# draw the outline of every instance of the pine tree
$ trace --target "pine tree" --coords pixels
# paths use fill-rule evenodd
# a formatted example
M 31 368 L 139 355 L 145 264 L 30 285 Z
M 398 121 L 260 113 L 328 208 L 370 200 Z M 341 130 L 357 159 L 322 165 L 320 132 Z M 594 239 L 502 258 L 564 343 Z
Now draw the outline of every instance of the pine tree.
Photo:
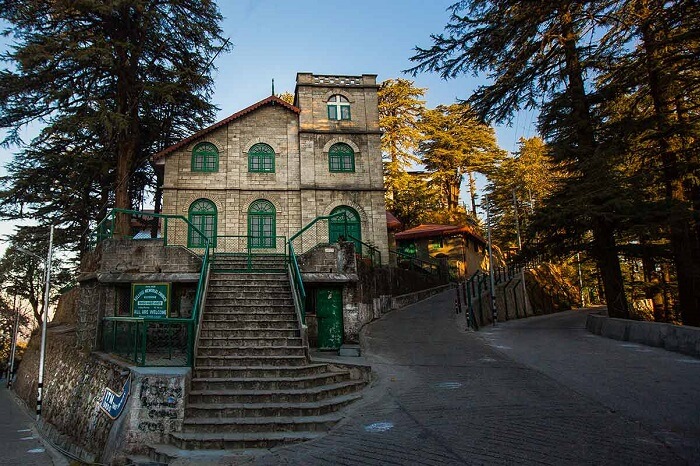
M 447 106 L 441 105 L 434 109 L 425 111 L 420 122 L 420 127 L 424 135 L 424 139 L 419 146 L 422 161 L 442 190 L 448 212 L 459 207 L 460 190 L 465 174 L 469 180 L 472 214 L 476 216 L 476 190 L 474 178 L 474 172 L 485 173 L 504 153 L 497 145 L 494 129 L 478 121 L 467 104 L 454 104 Z
M 684 324 L 700 326 L 700 219 L 700 162 L 699 151 L 700 117 L 697 111 L 700 105 L 700 63 L 697 59 L 700 47 L 700 4 L 686 0 L 663 1 L 658 0 L 622 0 L 615 3 L 615 8 L 608 20 L 610 30 L 603 39 L 603 46 L 620 50 L 620 58 L 609 64 L 599 84 L 614 107 L 608 113 L 617 112 L 616 119 L 619 127 L 624 126 L 621 144 L 643 159 L 638 178 L 660 188 L 663 201 L 654 211 L 667 231 L 678 280 L 678 295 Z
M 384 163 L 385 186 L 387 190 L 387 200 L 389 204 L 395 204 L 398 197 L 404 197 L 397 191 L 407 184 L 405 179 L 407 171 L 415 164 L 419 162 L 419 158 L 415 154 L 422 137 L 418 124 L 420 118 L 425 109 L 423 99 L 425 89 L 415 87 L 413 82 L 402 78 L 387 80 L 381 83 L 378 93 L 379 125 L 382 132 L 381 145 Z M 391 205 L 389 210 L 398 210 Z
M 0 56 L 10 66 L 0 73 L 0 127 L 9 129 L 3 145 L 21 144 L 20 130 L 29 123 L 38 122 L 46 125 L 43 134 L 31 144 L 33 150 L 46 152 L 53 147 L 58 134 L 76 142 L 69 149 L 82 158 L 98 152 L 108 163 L 98 171 L 109 176 L 99 181 L 111 183 L 106 188 L 110 202 L 117 208 L 131 208 L 133 195 L 145 181 L 138 174 L 148 170 L 147 161 L 149 154 L 212 120 L 216 108 L 210 104 L 212 62 L 223 42 L 219 25 L 221 16 L 215 3 L 210 0 L 121 0 L 116 2 L 56 0 L 0 0 L 0 18 L 9 24 L 4 32 L 14 40 L 13 46 Z M 116 229 L 119 234 L 128 232 L 128 217 L 119 216 Z
M 481 87 L 468 99 L 479 118 L 498 123 L 510 121 L 514 112 L 522 108 L 541 108 L 540 131 L 550 145 L 557 158 L 573 176 L 568 179 L 567 188 L 559 192 L 587 200 L 581 207 L 592 206 L 593 210 L 579 211 L 578 225 L 586 225 L 593 233 L 591 252 L 602 274 L 609 314 L 623 318 L 629 316 L 618 255 L 616 236 L 615 192 L 601 185 L 601 179 L 609 173 L 610 164 L 599 152 L 596 130 L 599 123 L 594 112 L 593 97 L 585 79 L 597 73 L 595 66 L 604 51 L 596 48 L 592 42 L 580 40 L 590 33 L 595 21 L 610 9 L 608 1 L 555 1 L 538 3 L 518 1 L 464 0 L 453 5 L 451 21 L 446 28 L 446 34 L 433 36 L 433 46 L 427 49 L 418 48 L 413 60 L 419 63 L 412 71 L 436 71 L 446 79 L 468 72 L 485 72 L 494 82 Z

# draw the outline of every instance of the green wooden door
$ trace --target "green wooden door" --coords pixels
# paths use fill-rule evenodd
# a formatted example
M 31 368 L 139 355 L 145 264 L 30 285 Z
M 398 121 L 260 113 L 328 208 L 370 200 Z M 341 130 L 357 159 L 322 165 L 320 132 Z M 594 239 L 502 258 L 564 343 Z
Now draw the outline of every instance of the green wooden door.
M 360 242 L 362 240 L 361 233 L 361 226 L 360 217 L 354 209 L 344 206 L 340 206 L 332 211 L 331 215 L 343 213 L 345 215 L 339 215 L 332 218 L 329 223 L 329 243 L 336 243 L 340 239 L 347 241 L 352 241 L 355 245 L 355 253 L 362 254 L 362 246 Z
M 339 349 L 343 341 L 343 326 L 342 303 L 342 296 L 340 288 L 319 288 L 316 292 L 316 314 L 318 322 L 318 345 L 319 349 Z

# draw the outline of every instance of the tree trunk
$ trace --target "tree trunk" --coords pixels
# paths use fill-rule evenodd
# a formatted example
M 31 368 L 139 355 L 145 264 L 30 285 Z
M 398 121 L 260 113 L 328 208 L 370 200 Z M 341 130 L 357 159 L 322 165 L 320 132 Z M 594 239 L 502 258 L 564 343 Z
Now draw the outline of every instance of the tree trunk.
M 676 132 L 672 120 L 674 113 L 671 81 L 674 79 L 664 74 L 662 55 L 664 25 L 654 23 L 654 15 L 650 10 L 650 2 L 640 2 L 640 14 L 645 20 L 641 25 L 642 45 L 645 51 L 647 81 L 654 108 L 654 117 L 658 134 L 658 143 L 660 151 L 666 199 L 670 207 L 668 221 L 672 251 L 678 284 L 678 295 L 682 319 L 685 325 L 700 326 L 700 262 L 697 233 L 693 230 L 691 215 L 684 215 L 691 210 L 691 204 L 686 196 L 680 158 L 673 148 L 670 140 Z
M 476 186 L 474 177 L 472 172 L 471 171 L 468 173 L 469 179 L 469 183 L 472 213 L 475 218 L 477 216 L 476 209 Z
M 605 172 L 596 158 L 595 150 L 597 145 L 590 112 L 590 107 L 585 89 L 582 66 L 580 62 L 577 47 L 578 37 L 572 25 L 572 11 L 563 11 L 560 16 L 561 26 L 561 43 L 565 56 L 565 71 L 569 81 L 567 89 L 572 104 L 574 121 L 579 153 L 578 157 L 581 166 L 584 176 L 591 177 L 596 177 Z M 613 225 L 601 215 L 594 215 L 591 225 L 594 239 L 592 253 L 601 273 L 608 313 L 612 317 L 629 318 L 629 312 L 624 289 L 624 283 L 618 257 Z
M 164 173 L 162 168 L 158 167 L 154 167 L 154 171 L 156 175 L 156 186 L 154 196 L 154 213 L 157 214 L 161 213 L 162 207 L 162 188 L 164 180 Z M 151 230 L 151 238 L 156 238 L 157 236 L 159 224 L 161 223 L 161 219 L 155 216 Z M 163 221 L 163 228 L 165 228 L 165 224 Z

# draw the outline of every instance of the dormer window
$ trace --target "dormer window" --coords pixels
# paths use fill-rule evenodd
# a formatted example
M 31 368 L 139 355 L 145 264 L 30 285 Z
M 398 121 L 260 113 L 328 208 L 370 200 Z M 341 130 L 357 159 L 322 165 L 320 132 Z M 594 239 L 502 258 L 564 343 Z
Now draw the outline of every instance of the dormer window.
M 334 95 L 330 97 L 327 103 L 328 113 L 328 118 L 331 120 L 351 120 L 350 108 L 350 104 L 347 98 L 341 95 Z

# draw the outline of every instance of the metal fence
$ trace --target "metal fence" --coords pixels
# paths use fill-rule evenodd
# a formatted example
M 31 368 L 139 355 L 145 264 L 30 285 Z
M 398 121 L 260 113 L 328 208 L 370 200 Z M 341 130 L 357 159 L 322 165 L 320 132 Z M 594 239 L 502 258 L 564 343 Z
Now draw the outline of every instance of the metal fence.
M 217 236 L 215 244 L 212 250 L 212 254 L 251 255 L 286 255 L 287 240 L 285 236 L 264 236 L 260 237 L 248 236 Z
M 159 366 L 190 366 L 193 362 L 194 346 L 197 324 L 202 311 L 210 254 L 210 240 L 195 226 L 182 216 L 158 214 L 119 209 L 113 209 L 97 226 L 91 238 L 92 247 L 107 239 L 116 237 L 135 239 L 162 239 L 164 246 L 181 246 L 188 247 L 189 235 L 195 234 L 201 243 L 199 247 L 189 247 L 203 258 L 190 318 L 149 318 L 118 316 L 102 318 L 103 350 L 124 358 L 138 365 Z M 130 230 L 125 235 L 117 235 L 115 231 L 117 216 L 122 215 L 129 219 Z M 124 293 L 117 292 L 116 314 L 120 312 L 119 296 Z
M 158 319 L 115 317 L 105 317 L 103 321 L 103 350 L 109 352 L 140 366 L 190 366 L 192 361 L 194 334 L 194 324 L 191 319 Z

